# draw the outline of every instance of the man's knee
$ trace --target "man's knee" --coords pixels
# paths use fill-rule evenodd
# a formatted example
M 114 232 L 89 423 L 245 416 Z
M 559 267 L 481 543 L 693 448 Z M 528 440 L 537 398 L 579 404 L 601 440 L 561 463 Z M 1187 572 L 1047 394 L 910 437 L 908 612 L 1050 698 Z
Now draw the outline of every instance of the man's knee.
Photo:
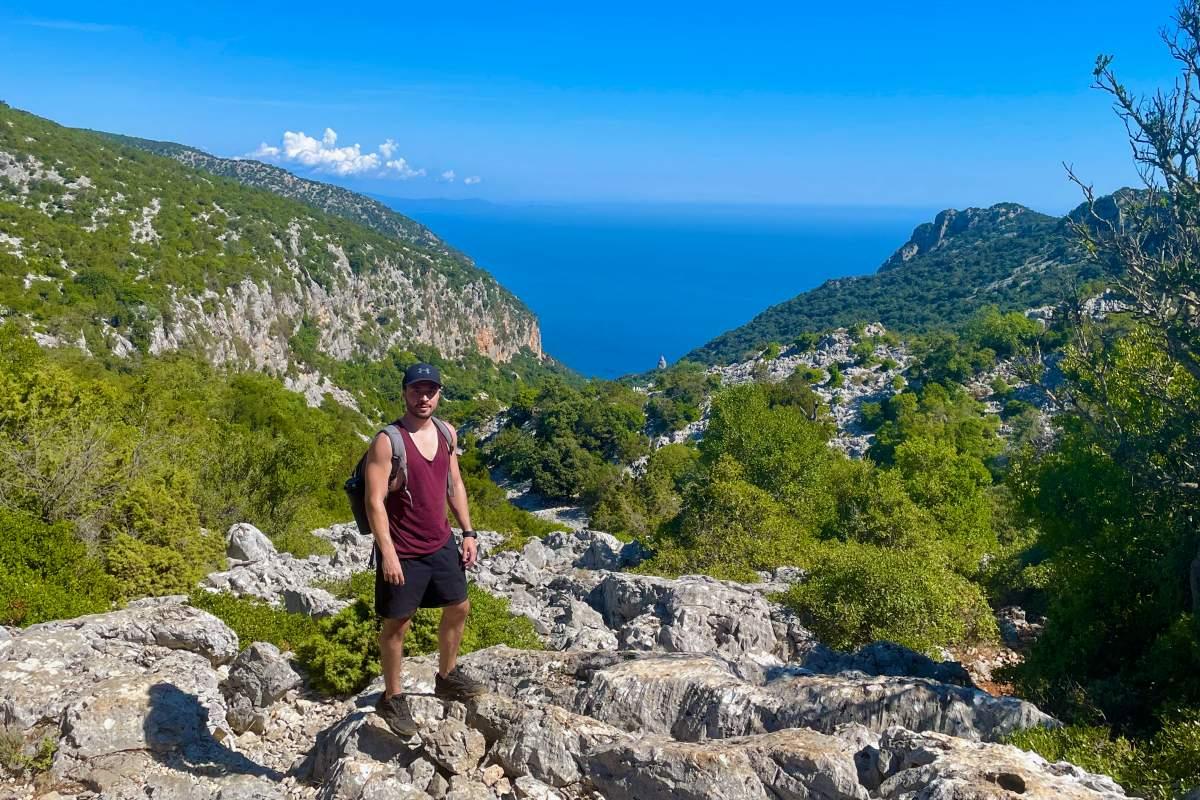
M 392 641 L 395 642 L 402 642 L 409 627 L 411 622 L 411 616 L 403 618 L 385 618 L 381 627 L 380 634 L 380 640 L 384 642 Z
M 469 613 L 470 609 L 470 603 L 469 599 L 465 599 L 459 603 L 450 605 L 443 607 L 443 619 L 449 622 L 460 622 L 465 620 Z

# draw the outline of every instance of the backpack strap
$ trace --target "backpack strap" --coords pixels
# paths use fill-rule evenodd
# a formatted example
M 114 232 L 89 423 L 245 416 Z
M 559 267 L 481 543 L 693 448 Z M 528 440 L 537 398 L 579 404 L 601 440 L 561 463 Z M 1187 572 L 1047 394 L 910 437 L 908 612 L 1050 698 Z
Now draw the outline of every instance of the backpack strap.
M 403 484 L 407 493 L 408 468 L 407 463 L 407 452 L 399 423 L 391 423 L 380 432 L 387 435 L 392 449 L 392 468 L 389 478 L 389 490 L 397 475 L 403 476 Z
M 448 455 L 454 456 L 454 442 L 452 433 L 448 424 L 439 418 L 435 417 L 430 417 L 444 440 Z M 451 475 L 448 469 L 447 476 L 447 496 L 453 495 L 453 484 Z

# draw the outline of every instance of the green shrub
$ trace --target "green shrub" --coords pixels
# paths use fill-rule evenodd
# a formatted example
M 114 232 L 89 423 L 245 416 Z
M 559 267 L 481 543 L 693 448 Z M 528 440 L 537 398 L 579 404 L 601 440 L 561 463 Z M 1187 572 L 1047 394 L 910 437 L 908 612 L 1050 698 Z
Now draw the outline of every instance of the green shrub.
M 15 777 L 25 778 L 42 774 L 50 769 L 58 744 L 56 738 L 49 734 L 42 737 L 32 753 L 26 752 L 26 744 L 24 736 L 17 730 L 5 726 L 0 729 L 0 769 Z
M 272 643 L 284 651 L 295 651 L 299 644 L 317 631 L 317 621 L 305 614 L 289 613 L 256 598 L 234 596 L 230 594 L 195 590 L 189 597 L 189 605 L 212 614 L 222 620 L 234 630 L 242 647 L 257 641 Z
M 934 656 L 940 647 L 996 637 L 994 618 L 979 587 L 942 566 L 939 554 L 925 550 L 898 551 L 850 542 L 827 545 L 812 563 L 810 578 L 782 595 L 779 599 L 805 617 L 822 642 L 847 651 L 877 640 L 888 640 Z
M 802 353 L 808 352 L 814 350 L 821 338 L 820 334 L 814 333 L 802 333 L 793 340 L 793 345 Z
M 278 551 L 289 553 L 300 559 L 305 559 L 312 555 L 332 556 L 335 552 L 333 545 L 327 540 L 314 534 L 310 531 L 302 530 L 289 530 L 274 537 L 272 541 Z M 348 507 L 345 514 L 349 514 Z
M 116 583 L 104 571 L 102 562 L 90 554 L 86 545 L 77 539 L 71 525 L 65 522 L 49 525 L 26 513 L 0 508 L 0 624 L 24 626 L 55 619 L 67 618 L 108 610 L 118 595 Z
M 1015 732 L 1006 738 L 1006 742 L 1022 749 L 1037 753 L 1051 762 L 1068 761 L 1090 772 L 1109 775 L 1128 790 L 1132 788 L 1131 780 L 1136 773 L 1139 755 L 1134 744 L 1123 737 L 1112 738 L 1108 729 L 1096 726 L 1065 726 L 1058 728 L 1035 727 Z
M 781 343 L 773 342 L 767 345 L 762 354 L 762 358 L 765 360 L 772 360 L 778 358 L 783 349 Z
M 194 565 L 188 563 L 182 554 L 173 549 L 146 543 L 123 533 L 118 535 L 105 547 L 106 570 L 116 579 L 123 597 L 130 599 L 146 596 L 156 596 L 185 593 L 191 590 L 200 576 Z
M 1200 708 L 1175 711 L 1150 738 L 1132 739 L 1114 734 L 1106 727 L 1076 725 L 1053 729 L 1034 728 L 1016 732 L 1007 738 L 1007 743 L 1035 752 L 1051 761 L 1066 760 L 1090 772 L 1110 775 L 1131 794 L 1151 800 L 1173 800 L 1200 785 Z
M 308 673 L 311 683 L 322 692 L 340 695 L 349 694 L 364 688 L 380 671 L 377 624 L 371 603 L 359 597 L 352 605 L 333 616 L 319 621 L 317 632 L 304 640 L 297 650 L 298 659 Z
M 379 621 L 374 615 L 372 596 L 365 593 L 357 596 L 354 604 L 332 617 L 319 621 L 317 632 L 301 644 L 298 655 L 314 686 L 329 694 L 348 694 L 361 690 L 380 673 L 378 638 Z M 507 600 L 495 598 L 471 584 L 468 590 L 472 606 L 462 641 L 461 652 L 465 653 L 499 644 L 525 649 L 541 649 L 541 644 L 530 620 L 510 614 Z M 435 609 L 420 609 L 415 616 L 405 640 L 405 654 L 416 655 L 436 652 L 441 612 Z

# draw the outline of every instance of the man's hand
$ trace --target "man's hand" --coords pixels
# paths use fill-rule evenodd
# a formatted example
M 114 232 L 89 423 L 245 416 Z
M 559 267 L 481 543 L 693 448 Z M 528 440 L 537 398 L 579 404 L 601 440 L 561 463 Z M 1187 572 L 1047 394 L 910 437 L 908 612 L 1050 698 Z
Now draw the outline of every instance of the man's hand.
M 475 565 L 478 559 L 478 545 L 476 537 L 464 537 L 462 547 L 463 551 L 462 555 L 464 568 L 469 568 Z
M 405 582 L 402 566 L 398 558 L 394 554 L 390 557 L 383 557 L 382 566 L 382 570 L 384 581 L 390 584 L 403 586 Z

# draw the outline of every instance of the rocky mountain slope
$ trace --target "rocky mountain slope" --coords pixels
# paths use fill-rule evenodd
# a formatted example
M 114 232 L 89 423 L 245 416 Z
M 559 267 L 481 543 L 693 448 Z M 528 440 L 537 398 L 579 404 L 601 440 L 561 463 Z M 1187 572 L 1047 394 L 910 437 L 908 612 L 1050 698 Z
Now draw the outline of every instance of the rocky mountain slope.
M 421 228 L 397 215 L 374 214 L 369 201 L 330 190 L 330 213 L 121 144 L 107 136 L 67 128 L 0 104 L 0 315 L 23 319 L 45 344 L 72 344 L 95 353 L 193 351 L 218 364 L 234 364 L 281 375 L 307 371 L 293 337 L 303 331 L 308 349 L 338 360 L 379 357 L 392 346 L 430 345 L 448 357 L 474 352 L 502 362 L 523 351 L 541 356 L 540 332 L 533 314 L 491 277 Z M 289 193 L 313 203 L 317 185 L 309 182 Z
M 903 333 L 954 325 L 967 319 L 979 308 L 993 303 L 1003 310 L 1021 310 L 1055 303 L 1063 298 L 1070 284 L 1101 276 L 1097 268 L 1086 261 L 1074 243 L 1067 219 L 1040 214 L 1017 204 L 1003 203 L 986 209 L 944 210 L 933 221 L 917 226 L 912 235 L 873 275 L 832 280 L 766 310 L 744 325 L 726 333 L 686 355 L 685 359 L 710 363 L 731 363 L 772 341 L 787 344 L 800 335 L 874 320 Z
M 417 222 L 396 212 L 374 199 L 338 186 L 301 178 L 282 168 L 254 160 L 222 158 L 185 145 L 107 133 L 97 132 L 121 144 L 171 158 L 187 166 L 209 173 L 232 179 L 244 185 L 265 190 L 277 195 L 302 202 L 317 209 L 358 223 L 391 238 L 403 240 L 448 255 L 454 252 L 429 229 Z M 470 263 L 463 254 L 454 254 L 457 258 Z
M 763 798 L 998 800 L 1012 797 L 1112 799 L 1126 796 L 1112 780 L 995 742 L 1006 733 L 1027 726 L 1057 724 L 1030 704 L 976 690 L 960 666 L 880 643 L 849 654 L 828 650 L 769 596 L 805 574 L 784 568 L 749 586 L 692 576 L 671 580 L 621 572 L 642 554 L 603 533 L 580 531 L 530 542 L 521 552 L 497 552 L 482 561 L 475 580 L 532 619 L 552 650 L 532 652 L 496 647 L 463 658 L 464 669 L 489 687 L 489 693 L 464 705 L 432 697 L 434 661 L 426 657 L 406 661 L 405 685 L 421 730 L 410 741 L 393 736 L 371 711 L 380 683 L 351 698 L 326 698 L 310 692 L 285 655 L 269 645 L 241 642 L 223 622 L 175 597 L 139 601 L 120 611 L 5 631 L 0 638 L 0 719 L 29 742 L 46 736 L 57 744 L 50 770 L 36 786 L 12 781 L 2 787 L 8 797 L 107 798 L 479 798 L 580 799 Z M 322 531 L 338 554 L 301 561 L 278 553 L 254 529 L 236 525 L 229 535 L 230 570 L 210 577 L 209 584 L 286 603 L 319 601 L 311 582 L 358 569 L 369 542 L 350 525 Z

